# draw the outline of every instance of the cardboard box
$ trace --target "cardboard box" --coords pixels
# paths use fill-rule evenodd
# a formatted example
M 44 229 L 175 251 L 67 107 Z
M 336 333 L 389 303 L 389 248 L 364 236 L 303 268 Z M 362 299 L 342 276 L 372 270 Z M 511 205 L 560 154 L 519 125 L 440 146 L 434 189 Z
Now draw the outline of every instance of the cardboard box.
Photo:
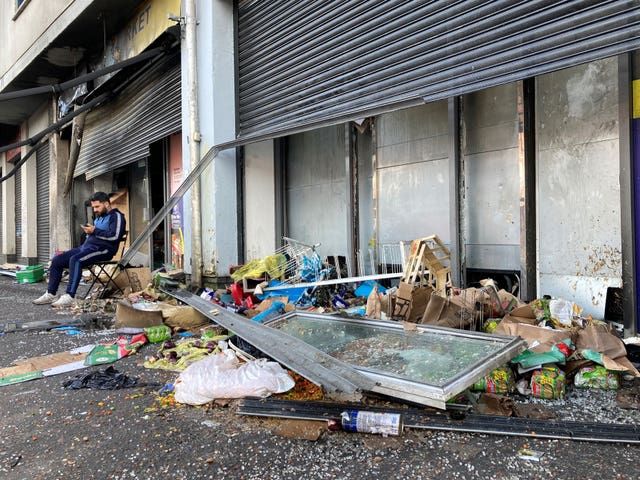
M 144 290 L 151 281 L 151 272 L 149 268 L 145 267 L 137 267 L 135 268 L 128 268 L 121 270 L 115 278 L 114 281 L 118 288 L 125 292 L 137 292 Z
M 405 282 L 401 282 L 397 290 L 393 296 L 394 303 L 393 310 L 392 319 L 398 321 L 406 321 L 415 323 L 419 322 L 422 318 L 425 310 L 430 301 L 433 291 L 432 287 L 426 286 L 414 286 Z
M 431 294 L 430 300 L 419 323 L 437 326 L 462 329 L 468 329 L 474 325 L 476 320 L 476 316 L 474 311 L 465 307 L 462 297 L 451 297 L 445 298 L 438 295 L 435 292 Z
M 162 312 L 159 308 L 153 309 L 146 309 L 136 308 L 128 302 L 124 301 L 118 301 L 116 305 L 116 318 L 114 327 L 117 329 L 122 328 L 143 328 L 161 325 L 163 324 L 163 316 Z

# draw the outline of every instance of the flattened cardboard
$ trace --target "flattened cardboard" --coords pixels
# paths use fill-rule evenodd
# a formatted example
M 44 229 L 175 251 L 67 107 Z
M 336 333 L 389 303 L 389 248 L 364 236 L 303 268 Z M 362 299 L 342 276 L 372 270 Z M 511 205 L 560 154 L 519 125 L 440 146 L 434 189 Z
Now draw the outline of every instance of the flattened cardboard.
M 626 357 L 627 353 L 623 342 L 612 330 L 610 325 L 602 323 L 589 325 L 579 331 L 576 341 L 576 348 L 578 351 L 585 350 L 593 350 L 607 356 L 612 359 L 616 359 L 622 357 Z
M 163 324 L 163 313 L 160 309 L 154 310 L 140 310 L 133 307 L 129 302 L 123 301 L 118 301 L 116 305 L 116 317 L 114 327 L 115 329 L 124 328 L 144 328 L 161 325 Z
M 18 360 L 14 362 L 15 366 L 0 369 L 0 386 L 9 385 L 44 377 L 43 371 L 55 371 L 53 369 L 83 361 L 88 354 L 87 350 L 78 353 L 74 353 L 67 351 L 47 355 Z
M 517 322 L 516 317 L 506 316 L 500 323 L 493 332 L 496 334 L 519 336 L 525 340 L 530 347 L 528 348 L 535 353 L 542 353 L 550 350 L 556 344 L 568 338 L 575 343 L 576 339 L 576 332 L 571 330 L 555 330 L 539 327 L 525 323 Z M 536 342 L 539 343 L 533 347 L 530 346 Z
M 430 300 L 419 323 L 437 326 L 462 329 L 470 327 L 474 322 L 475 319 L 474 312 L 466 309 L 460 305 L 458 297 L 443 298 L 434 292 L 431 295 Z

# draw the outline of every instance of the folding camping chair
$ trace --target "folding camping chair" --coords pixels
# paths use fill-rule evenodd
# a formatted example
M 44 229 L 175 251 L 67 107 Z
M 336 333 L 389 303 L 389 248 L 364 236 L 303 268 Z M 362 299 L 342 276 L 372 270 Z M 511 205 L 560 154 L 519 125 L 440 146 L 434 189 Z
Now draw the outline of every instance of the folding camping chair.
M 88 268 L 91 275 L 91 283 L 84 297 L 85 300 L 92 291 L 94 286 L 98 284 L 103 288 L 97 298 L 104 298 L 107 292 L 124 294 L 123 288 L 114 280 L 120 272 L 122 267 L 119 263 L 119 259 L 124 255 L 128 231 L 125 231 L 120 241 L 122 244 L 122 250 L 117 260 L 104 261 L 94 263 Z

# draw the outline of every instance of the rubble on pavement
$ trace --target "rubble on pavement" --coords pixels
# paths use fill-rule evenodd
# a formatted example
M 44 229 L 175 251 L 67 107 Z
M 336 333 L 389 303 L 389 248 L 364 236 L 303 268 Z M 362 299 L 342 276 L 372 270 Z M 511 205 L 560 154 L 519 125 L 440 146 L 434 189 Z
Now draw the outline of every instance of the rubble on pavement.
M 117 299 L 90 298 L 73 306 L 80 313 L 97 312 L 115 315 L 114 330 L 119 337 L 115 342 L 101 345 L 103 352 L 85 352 L 83 356 L 99 360 L 86 366 L 114 362 L 126 355 L 142 354 L 141 366 L 175 372 L 176 380 L 167 395 L 176 400 L 175 384 L 179 385 L 177 401 L 186 396 L 179 391 L 193 381 L 186 373 L 225 357 L 230 360 L 210 368 L 230 373 L 243 365 L 255 365 L 258 371 L 272 363 L 266 354 L 215 321 L 216 311 L 231 312 L 259 324 L 266 324 L 291 312 L 302 312 L 357 319 L 391 321 L 403 326 L 405 331 L 420 331 L 413 326 L 433 326 L 483 334 L 522 337 L 528 348 L 504 364 L 498 366 L 459 393 L 448 403 L 447 410 L 479 413 L 509 417 L 550 419 L 556 416 L 553 409 L 564 409 L 567 398 L 582 398 L 586 395 L 599 395 L 598 390 L 614 391 L 618 408 L 640 410 L 637 339 L 621 339 L 607 322 L 582 316 L 580 306 L 560 298 L 543 297 L 526 303 L 510 292 L 499 289 L 490 280 L 480 287 L 462 289 L 451 285 L 445 268 L 438 269 L 437 276 L 426 276 L 431 259 L 413 257 L 412 272 L 404 271 L 398 282 L 371 278 L 354 281 L 338 272 L 335 266 L 321 260 L 315 248 L 305 250 L 294 271 L 284 256 L 275 256 L 235 269 L 232 275 L 234 282 L 226 288 L 214 290 L 205 288 L 197 292 L 199 297 L 210 304 L 208 315 L 191 306 L 182 304 L 166 292 L 173 288 L 185 288 L 183 271 L 156 272 L 146 287 Z M 279 386 L 266 389 L 261 386 L 243 390 L 237 376 L 213 389 L 211 398 L 198 389 L 198 401 L 185 403 L 206 403 L 215 399 L 262 395 L 285 400 L 308 401 L 327 401 L 323 386 L 312 382 L 289 365 L 272 375 L 280 376 Z M 355 404 L 353 408 L 370 408 L 370 401 L 385 403 L 374 396 Z M 8 369 L 0 372 L 0 380 L 9 377 Z M 296 277 L 296 282 L 287 283 L 287 275 Z M 152 331 L 160 340 L 150 341 Z M 282 372 L 290 380 L 282 382 Z

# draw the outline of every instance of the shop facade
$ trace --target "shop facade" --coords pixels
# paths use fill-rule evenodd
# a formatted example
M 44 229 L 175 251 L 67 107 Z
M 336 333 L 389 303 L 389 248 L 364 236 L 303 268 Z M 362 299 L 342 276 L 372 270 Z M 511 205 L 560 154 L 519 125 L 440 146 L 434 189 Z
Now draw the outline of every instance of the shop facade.
M 452 250 L 455 283 L 468 286 L 487 276 L 529 300 L 546 294 L 573 300 L 596 318 L 604 318 L 609 294 L 625 291 L 625 318 L 637 316 L 633 205 L 634 197 L 631 121 L 632 81 L 638 78 L 638 35 L 632 31 L 640 13 L 630 2 L 600 2 L 579 7 L 553 2 L 530 2 L 501 9 L 480 3 L 415 5 L 398 2 L 341 2 L 312 10 L 287 8 L 287 1 L 268 8 L 258 2 L 238 2 L 239 136 L 260 141 L 244 146 L 245 226 L 246 255 L 269 254 L 283 234 L 319 246 L 323 254 L 345 256 L 357 274 L 379 273 L 386 246 L 437 233 Z M 264 205 L 273 205 L 272 231 L 264 232 Z M 250 200 L 251 191 L 275 192 L 261 203 Z M 625 326 L 636 330 L 634 320 Z

